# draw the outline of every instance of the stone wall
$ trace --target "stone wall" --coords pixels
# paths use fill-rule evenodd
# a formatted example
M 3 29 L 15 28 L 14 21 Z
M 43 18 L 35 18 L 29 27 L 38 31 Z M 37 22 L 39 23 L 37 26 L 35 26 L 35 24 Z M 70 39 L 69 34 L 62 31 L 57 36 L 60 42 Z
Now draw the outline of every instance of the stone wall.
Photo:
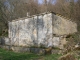
M 10 22 L 9 23 L 9 37 L 11 45 L 18 46 L 28 46 L 26 47 L 35 46 L 39 47 L 42 46 L 48 47 L 51 46 L 59 47 L 61 46 L 61 49 L 63 44 L 61 45 L 60 46 L 60 41 L 62 41 L 60 40 L 64 41 L 64 37 L 63 39 L 61 39 L 61 37 L 62 36 L 70 34 L 77 32 L 77 24 L 73 22 L 70 20 L 68 20 L 64 18 L 54 14 L 55 13 L 47 13 L 45 14 L 35 15 L 31 17 L 21 18 L 23 19 L 14 20 Z
M 13 45 L 26 46 L 37 46 L 35 45 L 40 46 L 41 45 L 48 46 L 49 43 L 52 39 L 52 17 L 51 19 L 52 15 L 51 13 L 48 14 L 44 14 L 37 16 L 30 17 L 28 18 L 22 19 L 15 21 L 9 22 L 9 37 L 11 41 L 12 46 Z
M 53 23 L 53 34 L 60 36 L 61 35 L 65 35 L 72 34 L 76 32 L 77 32 L 77 24 L 74 22 L 73 22 L 69 19 L 64 18 L 60 16 L 56 15 L 53 14 L 53 21 L 52 19 Z

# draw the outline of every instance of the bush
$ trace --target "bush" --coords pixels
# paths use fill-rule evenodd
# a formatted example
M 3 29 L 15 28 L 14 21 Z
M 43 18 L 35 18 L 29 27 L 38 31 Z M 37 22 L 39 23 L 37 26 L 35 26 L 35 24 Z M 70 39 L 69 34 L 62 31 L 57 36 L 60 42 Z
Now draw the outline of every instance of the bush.
M 77 60 L 74 55 L 75 54 L 68 53 L 68 54 L 62 56 L 57 60 Z

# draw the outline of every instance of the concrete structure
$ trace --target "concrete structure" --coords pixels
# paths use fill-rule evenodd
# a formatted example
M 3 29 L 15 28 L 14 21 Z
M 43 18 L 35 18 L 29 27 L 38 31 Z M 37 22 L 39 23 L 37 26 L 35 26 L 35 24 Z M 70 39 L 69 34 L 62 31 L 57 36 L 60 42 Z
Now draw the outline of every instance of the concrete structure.
M 35 15 L 28 17 L 17 19 L 18 20 L 9 21 L 9 37 L 10 41 L 9 39 L 11 45 L 18 46 L 28 46 L 26 47 L 37 46 L 37 47 L 44 46 L 46 47 L 51 46 L 56 46 L 54 47 L 64 46 L 59 44 L 62 42 L 59 42 L 63 40 L 64 43 L 66 41 L 64 36 L 70 34 L 77 32 L 77 25 L 76 23 L 71 21 L 71 20 L 66 19 L 61 16 L 58 15 L 52 12 L 46 12 L 48 13 L 44 13 L 37 15 Z M 64 44 L 63 42 L 62 44 Z

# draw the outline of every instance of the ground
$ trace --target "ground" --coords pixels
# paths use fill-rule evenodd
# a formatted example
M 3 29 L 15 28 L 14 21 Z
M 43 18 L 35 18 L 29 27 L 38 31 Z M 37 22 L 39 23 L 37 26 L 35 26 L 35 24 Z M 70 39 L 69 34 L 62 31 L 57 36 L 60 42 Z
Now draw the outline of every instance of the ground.
M 45 55 L 39 55 L 31 53 L 26 53 L 28 52 L 24 53 L 18 53 L 6 50 L 0 48 L 0 60 L 56 60 L 62 55 L 57 54 Z

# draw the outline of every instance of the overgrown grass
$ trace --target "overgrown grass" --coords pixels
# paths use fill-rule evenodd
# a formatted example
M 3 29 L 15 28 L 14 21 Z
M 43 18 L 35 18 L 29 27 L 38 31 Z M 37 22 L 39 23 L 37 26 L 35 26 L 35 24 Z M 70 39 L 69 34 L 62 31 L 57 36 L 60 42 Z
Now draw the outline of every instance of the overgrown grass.
M 28 52 L 24 53 L 18 53 L 10 51 L 5 50 L 0 48 L 0 60 L 41 60 L 39 59 L 44 60 L 57 60 L 61 55 L 56 54 L 46 55 L 39 55 L 31 53 L 26 53 Z
M 58 58 L 62 55 L 55 54 L 51 54 L 53 55 L 47 55 L 45 56 L 45 60 L 58 60 Z

